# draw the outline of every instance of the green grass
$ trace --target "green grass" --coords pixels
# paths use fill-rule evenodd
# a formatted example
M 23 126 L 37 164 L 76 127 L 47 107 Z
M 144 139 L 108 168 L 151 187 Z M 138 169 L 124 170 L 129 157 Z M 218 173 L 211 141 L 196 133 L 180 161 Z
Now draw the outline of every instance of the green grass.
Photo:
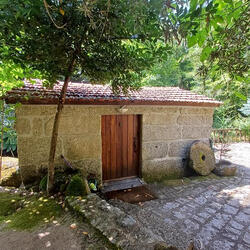
M 29 230 L 33 229 L 33 228 L 52 221 L 56 218 L 62 215 L 63 211 L 59 204 L 54 200 L 49 198 L 43 197 L 32 197 L 28 198 L 24 197 L 21 197 L 17 195 L 9 194 L 4 194 L 0 193 L 0 222 L 5 224 L 4 228 L 7 229 L 25 230 Z
M 8 216 L 14 213 L 21 205 L 22 198 L 18 195 L 16 195 L 12 194 L 12 195 L 5 193 L 0 193 L 0 222 L 4 220 L 6 216 Z

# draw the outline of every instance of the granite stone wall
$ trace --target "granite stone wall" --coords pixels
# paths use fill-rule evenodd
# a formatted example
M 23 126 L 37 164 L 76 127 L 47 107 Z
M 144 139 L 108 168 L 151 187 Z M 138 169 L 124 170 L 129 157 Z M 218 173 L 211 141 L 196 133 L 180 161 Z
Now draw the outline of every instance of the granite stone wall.
M 141 165 L 143 178 L 147 180 L 158 180 L 164 178 L 175 178 L 182 177 L 185 173 L 185 163 L 187 148 L 194 140 L 200 139 L 208 142 L 211 132 L 213 116 L 213 108 L 193 107 L 159 106 L 127 106 L 128 111 L 124 114 L 142 114 L 142 122 Z M 119 106 L 98 106 L 76 105 L 66 105 L 63 110 L 59 131 L 58 143 L 55 162 L 57 166 L 65 165 L 60 157 L 61 153 L 75 166 L 81 169 L 85 174 L 92 173 L 96 174 L 101 181 L 102 177 L 102 164 L 101 159 L 102 155 L 101 130 L 101 115 L 119 114 Z M 18 144 L 19 164 L 25 183 L 38 175 L 40 169 L 47 167 L 51 134 L 54 117 L 56 110 L 56 105 L 22 105 L 16 111 L 16 126 L 18 137 Z

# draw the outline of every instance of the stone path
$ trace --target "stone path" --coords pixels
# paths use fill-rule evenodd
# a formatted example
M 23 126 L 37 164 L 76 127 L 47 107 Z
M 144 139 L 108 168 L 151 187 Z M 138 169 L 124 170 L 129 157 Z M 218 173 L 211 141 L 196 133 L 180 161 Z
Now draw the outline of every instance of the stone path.
M 164 241 L 162 237 L 156 234 L 142 224 L 137 220 L 136 220 L 130 215 L 115 206 L 113 206 L 108 203 L 95 194 L 89 194 L 87 198 L 81 199 L 83 198 L 68 197 L 67 200 L 68 205 L 71 209 L 75 211 L 84 218 L 94 227 L 100 231 L 108 240 L 120 249 L 143 250 L 153 250 L 156 243 Z M 179 243 L 178 245 L 190 245 L 190 240 L 186 237 L 181 237 L 176 229 L 170 227 L 169 230 L 171 230 L 172 234 L 171 238 L 174 243 L 177 239 Z
M 237 177 L 214 179 L 201 182 L 195 181 L 188 185 L 175 187 L 170 187 L 155 185 L 151 186 L 154 191 L 158 195 L 159 199 L 144 203 L 142 207 L 118 201 L 112 201 L 111 203 L 130 215 L 145 229 L 155 235 L 162 238 L 167 243 L 178 246 L 181 250 L 188 247 L 180 243 L 182 238 L 193 239 L 195 246 L 199 249 L 213 250 L 250 249 L 250 144 L 244 143 L 234 145 L 230 145 L 232 149 L 225 158 L 230 159 L 233 163 L 240 164 Z M 172 236 L 174 231 L 178 231 L 180 241 Z

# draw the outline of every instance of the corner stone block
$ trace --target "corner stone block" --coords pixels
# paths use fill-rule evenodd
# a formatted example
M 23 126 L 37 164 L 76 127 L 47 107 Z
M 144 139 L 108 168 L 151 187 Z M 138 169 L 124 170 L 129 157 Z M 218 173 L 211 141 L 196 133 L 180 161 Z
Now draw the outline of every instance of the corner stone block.
M 48 118 L 44 121 L 44 123 L 45 135 L 47 136 L 51 136 L 52 134 L 53 125 L 54 119 L 56 117 L 52 116 Z
M 20 169 L 22 178 L 25 185 L 31 183 L 36 180 L 36 179 L 38 175 L 38 171 L 36 166 L 34 165 L 20 165 Z
M 212 131 L 212 127 L 203 127 L 201 130 L 201 138 L 210 138 L 211 136 Z
M 81 170 L 83 175 L 83 176 L 87 176 L 89 174 L 94 174 L 98 177 L 101 177 L 102 169 L 102 165 L 101 160 L 93 159 L 85 158 L 87 159 L 84 159 L 76 161 L 72 161 L 72 165 L 77 168 Z
M 31 123 L 29 119 L 28 118 L 24 118 L 18 117 L 16 120 L 16 130 L 19 136 L 20 135 L 29 135 L 31 131 Z
M 180 115 L 178 119 L 178 124 L 180 125 L 189 126 L 193 125 L 191 126 L 201 126 L 205 124 L 205 120 L 203 116 L 199 115 Z
M 163 141 L 169 139 L 180 139 L 181 137 L 181 129 L 178 127 L 157 126 L 158 125 L 147 125 L 143 126 L 143 133 L 142 137 L 144 142 L 155 141 Z
M 84 136 L 80 137 L 74 136 L 64 137 L 63 140 L 64 153 L 66 158 L 70 160 L 80 160 L 84 158 L 100 158 L 101 154 L 101 144 L 98 139 L 94 136 L 89 135 Z
M 212 127 L 213 123 L 213 115 L 207 115 L 204 119 L 205 121 L 204 126 L 207 126 Z
M 177 124 L 177 114 L 173 114 L 157 113 L 149 113 L 144 115 L 143 116 L 143 120 L 144 124 L 155 125 L 161 125 L 172 126 Z
M 202 134 L 202 129 L 201 127 L 185 126 L 182 129 L 182 139 L 197 139 L 204 138 L 200 135 Z
M 38 117 L 36 117 L 32 119 L 32 134 L 35 136 L 43 136 L 44 134 L 44 132 L 43 119 Z
M 171 157 L 177 157 L 186 158 L 188 155 L 188 151 L 190 147 L 191 143 L 192 145 L 193 140 L 183 140 L 179 141 L 176 141 L 169 143 L 168 149 L 169 148 L 168 152 L 168 156 Z
M 167 156 L 168 148 L 168 146 L 167 142 L 150 142 L 148 143 L 143 143 L 142 148 L 142 159 L 145 160 L 152 159 L 163 158 Z
M 19 161 L 20 165 L 40 165 L 40 164 L 48 161 L 50 145 L 51 138 L 49 137 L 40 137 L 32 138 L 20 137 L 19 135 L 18 140 L 18 149 Z M 60 138 L 58 138 L 56 153 L 56 158 L 60 157 L 59 156 L 62 152 L 62 144 Z
M 67 135 L 71 134 L 74 135 L 78 134 L 80 135 L 88 132 L 88 116 L 79 114 L 79 115 L 74 114 L 70 114 L 72 115 L 62 116 L 59 127 L 59 134 L 62 135 Z
M 44 115 L 45 116 L 50 115 L 54 115 L 56 111 L 57 106 L 55 105 L 30 105 L 22 104 L 21 106 L 16 109 L 16 113 L 18 117 L 18 115 L 27 116 L 40 116 Z
M 84 105 L 65 105 L 62 111 L 62 115 L 65 116 L 72 114 L 80 115 L 84 115 L 88 116 L 89 114 L 89 108 Z
M 175 179 L 183 177 L 184 173 L 184 167 L 181 159 L 179 158 L 170 158 L 166 159 L 154 160 L 149 160 L 143 161 L 142 170 L 142 177 L 149 181 L 160 181 L 164 179 Z
M 61 117 L 58 134 L 67 136 L 68 135 L 81 135 L 85 133 L 88 133 L 88 124 L 89 120 L 87 116 L 78 114 L 79 115 L 73 114 L 72 115 L 64 116 Z M 45 132 L 46 136 L 51 136 L 54 122 L 54 116 L 52 116 L 46 121 L 45 122 Z
M 88 133 L 96 134 L 101 135 L 101 115 L 97 115 L 91 114 L 88 118 L 88 119 L 83 122 L 86 122 L 87 123 L 88 129 Z
M 158 113 L 171 114 L 179 114 L 180 108 L 181 107 L 171 107 L 161 106 L 163 107 L 152 106 L 150 110 L 148 108 L 147 112 L 154 112 Z
M 204 114 L 206 115 L 213 114 L 214 110 L 214 108 L 209 108 L 193 107 L 182 107 L 180 111 L 182 115 L 183 114 Z

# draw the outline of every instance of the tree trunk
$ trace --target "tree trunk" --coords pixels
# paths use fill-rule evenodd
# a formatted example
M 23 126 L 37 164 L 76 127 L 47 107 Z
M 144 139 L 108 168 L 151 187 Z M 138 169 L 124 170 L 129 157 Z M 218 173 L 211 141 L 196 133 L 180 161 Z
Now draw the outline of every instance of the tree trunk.
M 58 132 L 60 121 L 62 110 L 65 102 L 68 85 L 73 69 L 75 59 L 74 57 L 68 69 L 68 73 L 66 77 L 65 78 L 63 86 L 60 94 L 59 101 L 57 108 L 57 110 L 54 121 L 50 146 L 49 158 L 48 169 L 47 187 L 47 191 L 48 195 L 49 193 L 53 188 L 54 182 L 54 164 L 56 148 L 57 144 Z
M 4 126 L 4 107 L 5 109 L 4 105 L 4 101 L 2 101 L 2 105 L 1 116 L 1 144 L 0 159 L 0 181 L 2 177 L 2 164 L 3 148 L 3 142 Z

